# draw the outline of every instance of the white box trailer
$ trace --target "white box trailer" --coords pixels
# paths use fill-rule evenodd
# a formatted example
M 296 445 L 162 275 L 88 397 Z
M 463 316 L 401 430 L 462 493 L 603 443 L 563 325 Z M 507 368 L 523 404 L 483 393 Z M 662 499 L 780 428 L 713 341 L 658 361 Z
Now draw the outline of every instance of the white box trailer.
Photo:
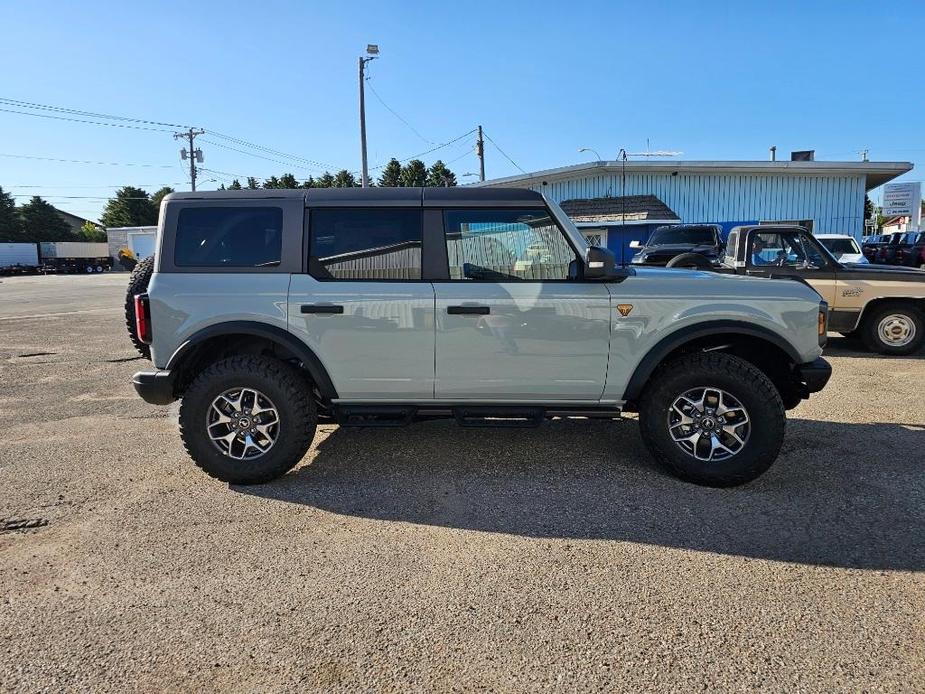
M 50 272 L 100 272 L 111 269 L 112 265 L 107 242 L 40 242 L 39 249 L 43 271 Z
M 36 243 L 0 243 L 0 274 L 24 274 L 37 271 L 39 264 L 38 247 Z

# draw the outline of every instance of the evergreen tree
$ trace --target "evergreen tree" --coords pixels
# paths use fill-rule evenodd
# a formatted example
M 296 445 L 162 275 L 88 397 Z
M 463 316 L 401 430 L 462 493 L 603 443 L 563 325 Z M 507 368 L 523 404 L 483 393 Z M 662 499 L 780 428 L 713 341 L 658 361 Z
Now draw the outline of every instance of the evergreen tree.
M 75 236 L 72 232 L 70 226 L 52 205 L 38 196 L 33 196 L 30 202 L 20 208 L 19 212 L 23 226 L 23 241 L 64 241 L 75 240 Z
M 310 177 L 303 183 L 301 187 L 307 189 L 313 188 L 318 186 L 317 185 L 315 180 L 312 176 L 308 176 Z
M 270 178 L 265 180 L 263 184 L 263 189 L 276 189 L 280 188 L 280 180 L 275 176 L 271 176 Z
M 106 227 L 149 226 L 157 224 L 159 212 L 148 195 L 144 190 L 130 186 L 125 186 L 117 191 L 116 198 L 110 199 L 99 221 Z
M 239 180 L 237 179 L 233 179 L 233 180 L 229 186 L 228 185 L 228 190 L 242 190 L 242 186 Z
M 260 187 L 255 177 L 247 177 L 247 183 L 246 188 L 249 190 L 255 190 Z
M 430 187 L 457 186 L 456 175 L 446 166 L 442 160 L 438 160 L 429 168 L 427 176 L 426 185 Z
M 295 189 L 300 188 L 299 183 L 292 173 L 285 173 L 280 177 L 279 182 L 279 188 L 288 189 Z
M 400 162 L 393 157 L 383 169 L 378 181 L 378 186 L 389 187 L 398 187 L 402 185 L 401 180 L 402 168 Z
M 323 175 L 318 178 L 316 182 L 317 187 L 323 188 L 327 188 L 334 187 L 334 177 L 329 172 L 325 171 Z
M 417 159 L 413 159 L 406 164 L 401 170 L 401 186 L 408 187 L 420 187 L 425 185 L 427 177 L 427 170 L 423 162 Z
M 333 187 L 343 188 L 356 187 L 357 183 L 356 179 L 352 173 L 344 169 L 337 172 L 334 178 Z
M 176 191 L 172 187 L 166 186 L 158 190 L 151 196 L 152 204 L 157 214 L 159 214 L 160 206 L 163 199 L 167 195 Z
M 22 221 L 16 207 L 14 198 L 0 187 L 0 241 L 13 242 L 24 240 Z

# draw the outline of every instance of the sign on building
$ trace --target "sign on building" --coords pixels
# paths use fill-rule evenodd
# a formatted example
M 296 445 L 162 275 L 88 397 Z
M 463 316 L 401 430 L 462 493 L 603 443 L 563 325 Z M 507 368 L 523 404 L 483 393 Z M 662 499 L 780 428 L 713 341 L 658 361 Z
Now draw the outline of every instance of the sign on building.
M 883 217 L 894 217 L 903 216 L 911 218 L 911 228 L 919 228 L 921 220 L 921 183 L 917 182 L 909 183 L 893 183 L 884 185 L 882 208 Z

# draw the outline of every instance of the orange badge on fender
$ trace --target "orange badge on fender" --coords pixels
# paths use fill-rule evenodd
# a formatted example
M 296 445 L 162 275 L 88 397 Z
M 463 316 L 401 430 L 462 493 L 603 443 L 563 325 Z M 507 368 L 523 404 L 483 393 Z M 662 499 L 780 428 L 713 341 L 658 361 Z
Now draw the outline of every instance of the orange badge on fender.
M 629 315 L 633 308 L 633 304 L 618 304 L 617 309 L 624 318 Z

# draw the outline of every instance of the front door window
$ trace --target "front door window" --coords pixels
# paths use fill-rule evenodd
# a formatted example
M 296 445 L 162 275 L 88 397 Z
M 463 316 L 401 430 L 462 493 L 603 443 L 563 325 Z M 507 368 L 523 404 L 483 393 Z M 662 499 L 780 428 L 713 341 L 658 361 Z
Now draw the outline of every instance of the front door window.
M 449 210 L 445 212 L 446 240 L 450 279 L 500 282 L 575 279 L 577 275 L 577 255 L 559 227 L 545 210 L 488 209 L 484 210 Z

